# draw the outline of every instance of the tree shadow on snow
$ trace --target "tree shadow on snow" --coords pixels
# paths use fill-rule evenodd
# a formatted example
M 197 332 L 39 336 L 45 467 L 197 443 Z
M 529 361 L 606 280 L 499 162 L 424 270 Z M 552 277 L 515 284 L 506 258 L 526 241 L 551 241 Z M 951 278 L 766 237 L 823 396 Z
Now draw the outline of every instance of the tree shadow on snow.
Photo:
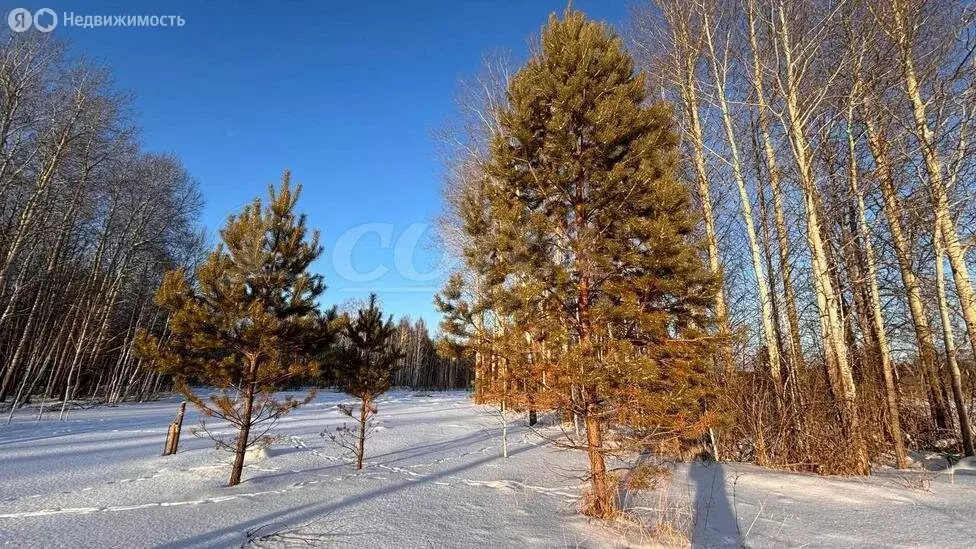
M 211 548 L 222 548 L 228 546 L 228 536 L 242 536 L 249 530 L 269 524 L 302 524 L 322 518 L 342 509 L 376 498 L 386 497 L 408 488 L 450 478 L 464 471 L 473 469 L 492 461 L 504 459 L 497 455 L 490 455 L 455 467 L 427 475 L 420 480 L 399 482 L 329 502 L 316 505 L 300 505 L 270 513 L 254 519 L 234 524 L 223 528 L 189 537 L 175 542 L 158 545 L 158 549 Z M 510 456 L 537 449 L 536 445 L 510 450 Z M 385 525 L 390 528 L 396 528 L 396 525 Z
M 382 460 L 384 465 L 388 465 L 410 459 L 414 459 L 425 456 L 434 456 L 443 452 L 455 449 L 461 449 L 479 443 L 485 443 L 496 439 L 498 435 L 484 430 L 448 440 L 442 440 L 403 448 L 370 456 L 371 460 Z M 459 457 L 458 455 L 449 455 L 441 459 L 449 459 Z M 470 453 L 476 453 L 481 450 L 478 450 Z
M 692 547 L 717 548 L 744 547 L 734 510 L 728 496 L 725 475 L 725 469 L 720 463 L 696 461 L 690 464 L 689 476 L 696 486 L 694 497 Z

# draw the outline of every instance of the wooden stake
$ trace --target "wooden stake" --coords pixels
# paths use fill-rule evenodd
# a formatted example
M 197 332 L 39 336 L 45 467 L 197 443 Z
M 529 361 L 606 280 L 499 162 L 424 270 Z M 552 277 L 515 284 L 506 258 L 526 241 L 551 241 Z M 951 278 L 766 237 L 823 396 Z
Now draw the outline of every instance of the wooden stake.
M 168 433 L 164 449 L 163 455 L 171 455 L 177 453 L 183 419 L 185 414 L 186 403 L 184 400 L 180 406 L 176 417 L 169 427 Z

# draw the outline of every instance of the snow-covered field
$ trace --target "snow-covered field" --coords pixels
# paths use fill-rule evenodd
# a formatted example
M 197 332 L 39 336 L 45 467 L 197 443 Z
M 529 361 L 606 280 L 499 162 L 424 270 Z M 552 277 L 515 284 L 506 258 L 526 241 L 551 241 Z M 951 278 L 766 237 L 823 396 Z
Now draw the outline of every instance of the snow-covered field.
M 72 411 L 67 421 L 33 421 L 28 412 L 0 430 L 0 544 L 17 547 L 239 547 L 250 539 L 256 546 L 457 547 L 605 547 L 637 545 L 640 533 L 619 523 L 608 527 L 575 514 L 583 456 L 542 444 L 536 434 L 521 426 L 510 430 L 510 459 L 501 458 L 498 421 L 473 404 L 466 393 L 416 393 L 406 391 L 390 393 L 380 401 L 379 430 L 369 442 L 365 470 L 357 471 L 344 461 L 338 447 L 318 434 L 343 422 L 334 405 L 347 397 L 328 391 L 282 420 L 277 429 L 283 440 L 265 456 L 248 462 L 241 485 L 225 488 L 230 455 L 214 450 L 211 441 L 190 435 L 197 413 L 188 413 L 179 454 L 160 457 L 166 429 L 176 410 L 178 399 Z M 696 546 L 852 547 L 857 546 L 976 547 L 976 475 L 884 472 L 866 479 L 838 479 L 767 471 L 748 465 L 703 465 L 679 465 L 668 489 L 628 499 L 638 512 L 654 518 L 665 513 Z
M 341 460 L 342 452 L 320 432 L 343 422 L 334 405 L 347 399 L 344 395 L 323 391 L 316 400 L 282 419 L 275 431 L 283 437 L 267 458 L 247 463 L 242 484 L 227 489 L 230 455 L 213 449 L 212 442 L 189 434 L 198 417 L 188 413 L 179 454 L 160 456 L 167 427 L 175 414 L 178 399 L 72 412 L 68 421 L 31 421 L 26 415 L 0 431 L 0 542 L 14 546 L 67 547 L 239 547 L 251 530 L 258 536 L 288 529 L 277 538 L 299 545 L 310 539 L 317 545 L 373 547 L 504 547 L 600 545 L 606 536 L 573 513 L 580 482 L 558 468 L 582 468 L 580 457 L 538 445 L 538 438 L 522 430 L 510 436 L 510 459 L 501 459 L 495 419 L 478 412 L 466 393 L 390 393 L 379 401 L 379 428 L 367 446 L 366 468 L 360 472 Z

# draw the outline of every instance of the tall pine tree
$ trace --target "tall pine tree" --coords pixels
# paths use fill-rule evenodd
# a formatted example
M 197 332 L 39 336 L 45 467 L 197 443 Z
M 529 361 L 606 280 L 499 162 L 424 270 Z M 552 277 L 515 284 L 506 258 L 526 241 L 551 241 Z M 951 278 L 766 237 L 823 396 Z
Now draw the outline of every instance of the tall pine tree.
M 308 235 L 305 216 L 294 211 L 302 187 L 292 188 L 287 171 L 279 189 L 270 188 L 267 205 L 256 199 L 239 214 L 231 216 L 220 233 L 222 241 L 197 270 L 194 279 L 181 269 L 167 273 L 157 295 L 157 303 L 169 311 L 168 334 L 160 339 L 144 331 L 139 337 L 138 350 L 152 361 L 161 372 L 174 376 L 179 390 L 208 417 L 226 420 L 239 431 L 232 441 L 213 435 L 216 443 L 235 452 L 229 485 L 239 484 L 247 448 L 263 442 L 270 428 L 279 417 L 315 396 L 312 391 L 303 399 L 287 398 L 279 401 L 274 392 L 285 382 L 296 377 L 310 377 L 319 369 L 314 359 L 331 343 L 330 318 L 334 313 L 321 314 L 316 300 L 325 290 L 322 276 L 308 272 L 309 266 L 321 254 L 317 232 Z M 190 381 L 215 387 L 217 392 L 206 397 L 194 393 Z
M 464 292 L 455 277 L 438 304 L 448 315 L 445 330 L 474 346 L 481 367 L 502 372 L 533 405 L 557 409 L 582 419 L 583 432 L 568 442 L 588 454 L 590 489 L 584 511 L 605 518 L 616 511 L 605 457 L 621 449 L 631 450 L 667 439 L 702 436 L 710 419 L 701 406 L 712 390 L 710 367 L 714 344 L 712 302 L 719 282 L 703 263 L 689 196 L 679 177 L 677 143 L 668 105 L 646 103 L 645 80 L 610 27 L 589 20 L 570 8 L 561 19 L 553 13 L 531 58 L 508 83 L 507 102 L 494 113 L 498 124 L 477 182 L 470 185 L 460 210 L 469 245 L 465 251 L 469 282 L 479 286 Z

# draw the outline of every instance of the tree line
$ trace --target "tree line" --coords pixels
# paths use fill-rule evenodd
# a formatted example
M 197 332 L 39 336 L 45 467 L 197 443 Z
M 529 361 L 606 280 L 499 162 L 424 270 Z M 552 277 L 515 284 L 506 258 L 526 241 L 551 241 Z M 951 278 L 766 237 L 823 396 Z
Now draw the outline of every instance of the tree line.
M 47 407 L 63 417 L 74 399 L 91 399 L 112 404 L 131 399 L 143 400 L 173 389 L 172 380 L 133 351 L 136 334 L 142 329 L 162 334 L 168 330 L 168 312 L 154 300 L 166 271 L 181 267 L 192 275 L 208 243 L 199 219 L 203 201 L 198 185 L 176 157 L 144 151 L 132 115 L 132 98 L 112 87 L 110 69 L 74 58 L 64 44 L 47 35 L 29 32 L 20 34 L 6 33 L 0 48 L 0 403 L 11 416 L 17 408 L 35 401 L 60 401 Z M 462 389 L 469 386 L 470 364 L 437 356 L 425 324 L 404 319 L 397 327 L 398 338 L 407 355 L 399 360 L 395 384 L 430 389 Z
M 575 426 L 559 441 L 588 455 L 586 512 L 603 517 L 614 514 L 613 486 L 625 480 L 609 472 L 606 460 L 648 452 L 681 456 L 700 444 L 715 458 L 748 459 L 760 464 L 829 473 L 867 474 L 874 463 L 907 467 L 911 448 L 972 455 L 976 308 L 969 272 L 975 202 L 970 150 L 976 68 L 972 5 L 951 0 L 801 0 L 657 0 L 635 11 L 622 34 L 571 9 L 548 20 L 521 68 L 495 57 L 461 95 L 458 123 L 445 134 L 456 152 L 449 162 L 441 238 L 460 266 L 436 300 L 443 314 L 441 352 L 475 361 L 475 398 L 528 412 L 553 410 Z
M 811 463 L 826 470 L 867 473 L 871 462 L 892 454 L 898 468 L 908 464 L 906 447 L 955 450 L 972 456 L 973 352 L 976 348 L 976 307 L 970 274 L 974 206 L 970 135 L 974 84 L 972 6 L 957 1 L 862 1 L 792 2 L 749 0 L 738 2 L 696 0 L 690 3 L 662 1 L 636 18 L 632 44 L 656 79 L 656 92 L 675 105 L 691 180 L 696 183 L 710 262 L 726 273 L 726 291 L 715 297 L 720 329 L 743 334 L 734 368 L 753 372 L 745 382 L 762 390 L 741 392 L 762 396 L 736 402 L 741 433 L 754 441 L 755 460 L 765 463 Z M 835 417 L 844 443 L 839 452 L 822 441 Z M 933 442 L 951 439 L 950 448 L 934 448 Z M 823 395 L 831 397 L 833 406 L 824 407 Z M 741 275 L 729 277 L 732 265 Z
M 470 389 L 473 381 L 473 368 L 469 361 L 439 353 L 435 341 L 431 336 L 426 323 L 422 318 L 413 321 L 405 314 L 396 324 L 396 333 L 395 338 L 404 354 L 396 360 L 397 367 L 393 379 L 394 386 L 422 389 L 446 390 L 453 389 Z
M 74 397 L 96 395 L 109 402 L 152 395 L 168 382 L 132 353 L 133 338 L 139 328 L 165 326 L 166 316 L 153 302 L 153 295 L 166 269 L 195 262 L 202 242 L 197 220 L 202 202 L 196 183 L 175 157 L 142 151 L 137 130 L 130 117 L 130 99 L 112 88 L 108 69 L 69 57 L 63 44 L 49 38 L 28 33 L 5 36 L 0 48 L 0 402 L 10 403 L 10 411 L 34 397 L 61 399 L 60 414 Z

